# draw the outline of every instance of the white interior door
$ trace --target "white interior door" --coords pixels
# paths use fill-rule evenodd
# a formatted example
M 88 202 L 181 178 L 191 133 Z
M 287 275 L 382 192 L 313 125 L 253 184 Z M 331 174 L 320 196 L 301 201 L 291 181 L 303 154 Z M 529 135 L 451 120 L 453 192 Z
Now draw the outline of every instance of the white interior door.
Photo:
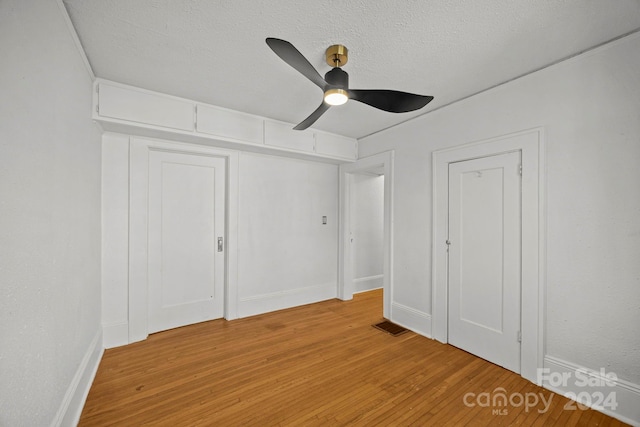
M 520 151 L 449 164 L 449 298 L 448 339 L 451 344 L 515 372 L 520 372 L 521 276 L 521 210 Z
M 224 278 L 225 182 L 225 159 L 191 153 L 154 150 L 149 152 L 148 223 L 148 321 L 149 333 L 223 317 L 224 307 Z

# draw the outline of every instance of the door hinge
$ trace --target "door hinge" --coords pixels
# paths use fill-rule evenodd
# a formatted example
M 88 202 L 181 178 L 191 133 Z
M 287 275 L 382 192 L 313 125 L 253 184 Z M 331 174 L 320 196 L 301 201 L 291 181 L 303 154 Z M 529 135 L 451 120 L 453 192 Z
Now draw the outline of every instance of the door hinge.
M 521 163 L 519 166 L 519 175 L 521 175 L 522 177 L 523 173 L 523 168 Z
M 218 237 L 217 242 L 217 248 L 218 252 L 222 252 L 223 250 L 223 237 Z
M 99 105 L 96 105 L 96 113 L 99 113 Z
M 521 331 L 518 331 L 517 336 L 517 340 L 520 344 L 522 341 L 522 335 Z

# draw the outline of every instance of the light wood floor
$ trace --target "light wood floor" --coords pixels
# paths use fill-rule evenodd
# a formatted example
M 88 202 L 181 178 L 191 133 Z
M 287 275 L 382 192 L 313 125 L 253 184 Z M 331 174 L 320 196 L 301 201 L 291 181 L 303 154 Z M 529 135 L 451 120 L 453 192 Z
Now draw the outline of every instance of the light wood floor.
M 139 426 L 221 426 L 350 425 L 365 426 L 498 425 L 617 426 L 623 423 L 593 410 L 566 410 L 567 399 L 547 391 L 502 368 L 455 348 L 410 332 L 395 338 L 370 326 L 382 319 L 382 292 L 374 291 L 358 295 L 350 302 L 334 300 L 234 321 L 217 320 L 154 334 L 145 341 L 119 348 L 106 350 L 80 420 L 80 426 Z M 552 401 L 549 410 L 543 413 L 544 403 L 528 409 L 523 406 L 479 406 L 478 394 L 485 393 L 495 397 L 501 386 L 507 395 L 542 396 Z

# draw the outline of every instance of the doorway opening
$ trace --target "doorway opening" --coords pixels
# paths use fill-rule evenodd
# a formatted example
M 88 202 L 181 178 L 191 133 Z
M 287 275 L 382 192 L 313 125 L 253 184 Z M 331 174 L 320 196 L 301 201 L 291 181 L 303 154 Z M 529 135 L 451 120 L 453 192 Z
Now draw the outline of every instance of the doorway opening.
M 338 297 L 343 300 L 351 300 L 354 293 L 379 288 L 383 288 L 383 316 L 389 320 L 391 313 L 392 287 L 392 224 L 393 152 L 391 151 L 364 158 L 353 163 L 340 165 L 340 232 Z M 364 214 L 370 217 L 363 218 Z
M 349 231 L 352 268 L 353 274 L 353 292 L 358 293 L 383 288 L 383 273 L 384 199 L 384 176 L 383 171 L 377 170 L 351 174 L 350 223 L 351 227 Z

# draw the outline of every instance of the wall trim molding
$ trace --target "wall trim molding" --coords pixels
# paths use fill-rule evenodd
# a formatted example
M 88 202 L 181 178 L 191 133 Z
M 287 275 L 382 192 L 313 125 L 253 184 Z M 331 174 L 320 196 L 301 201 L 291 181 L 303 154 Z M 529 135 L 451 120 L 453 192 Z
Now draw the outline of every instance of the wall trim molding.
M 432 320 L 431 315 L 411 307 L 393 301 L 391 307 L 391 320 L 395 323 L 426 337 L 431 338 L 431 326 Z
M 87 397 L 93 381 L 97 372 L 104 350 L 102 343 L 102 337 L 103 333 L 102 328 L 99 328 L 86 351 L 64 396 L 51 426 L 66 426 L 77 425 Z
M 364 277 L 356 278 L 353 279 L 353 290 L 354 294 L 382 288 L 385 286 L 383 282 L 384 278 L 383 274 Z
M 127 321 L 123 321 L 107 324 L 102 324 L 103 331 L 103 335 L 102 344 L 105 349 L 112 348 L 125 345 L 129 343 L 128 333 L 129 331 L 129 325 Z
M 353 281 L 355 283 L 368 281 L 375 280 L 383 278 L 383 274 L 378 274 L 380 275 L 375 275 L 357 278 L 354 278 Z
M 254 295 L 246 297 L 239 298 L 238 303 L 238 313 L 241 318 L 294 307 L 326 300 L 336 298 L 336 282 L 330 282 L 317 285 L 310 286 L 263 294 Z
M 56 2 L 62 15 L 71 37 L 76 47 L 79 54 L 90 79 L 92 83 L 96 78 L 94 71 L 93 71 L 85 51 L 80 41 L 79 37 L 66 8 L 64 5 L 63 0 L 57 0 Z
M 583 405 L 604 413 L 623 422 L 636 426 L 640 426 L 640 385 L 629 382 L 618 378 L 613 381 L 605 375 L 614 373 L 606 371 L 603 367 L 599 370 L 589 369 L 561 359 L 547 355 L 543 358 L 545 371 L 538 376 L 543 387 L 553 392 L 564 396 Z M 599 395 L 594 393 L 602 393 L 605 397 L 613 392 L 617 406 L 614 411 L 609 405 L 598 405 L 593 400 L 599 400 Z M 580 411 L 580 404 L 570 404 L 570 408 L 575 408 Z M 586 394 L 590 396 L 587 401 L 579 399 L 581 393 L 584 400 Z M 596 385 L 582 385 L 587 383 Z M 563 376 L 567 380 L 562 380 Z

